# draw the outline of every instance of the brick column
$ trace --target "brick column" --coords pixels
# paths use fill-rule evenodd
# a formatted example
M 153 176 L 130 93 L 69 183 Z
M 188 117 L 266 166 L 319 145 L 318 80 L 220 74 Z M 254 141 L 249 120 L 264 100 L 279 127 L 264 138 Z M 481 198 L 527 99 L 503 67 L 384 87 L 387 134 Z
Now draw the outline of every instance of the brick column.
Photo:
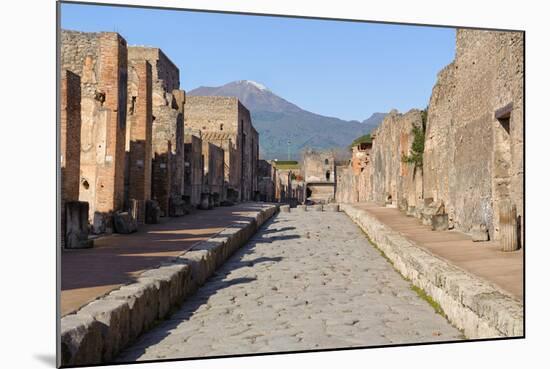
M 128 111 L 128 137 L 126 138 L 128 142 L 128 163 L 129 167 L 128 174 L 128 197 L 144 203 L 151 198 L 152 152 L 152 76 L 151 65 L 146 61 L 129 61 Z M 138 222 L 144 222 L 144 214 L 138 214 Z M 140 208 L 145 209 L 145 205 Z
M 126 41 L 116 33 L 102 33 L 100 37 L 99 50 L 99 68 L 98 90 L 104 94 L 103 107 L 109 111 L 106 124 L 105 156 L 103 165 L 99 165 L 97 169 L 96 204 L 95 211 L 106 213 L 121 209 L 123 205 L 124 189 L 124 163 L 127 95 L 127 54 Z
M 66 221 L 65 206 L 66 202 L 77 201 L 79 196 L 80 166 L 81 108 L 81 96 L 80 77 L 68 70 L 63 70 L 61 77 L 61 82 L 60 91 L 61 95 L 60 120 L 60 143 L 61 189 L 61 245 L 64 247 L 66 231 Z

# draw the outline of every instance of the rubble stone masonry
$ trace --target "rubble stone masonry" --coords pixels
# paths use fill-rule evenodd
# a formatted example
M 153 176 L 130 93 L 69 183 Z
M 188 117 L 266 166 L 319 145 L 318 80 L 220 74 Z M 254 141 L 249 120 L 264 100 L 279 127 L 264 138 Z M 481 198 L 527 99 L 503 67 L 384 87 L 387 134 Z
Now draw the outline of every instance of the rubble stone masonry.
M 163 215 L 175 215 L 182 212 L 176 210 L 183 194 L 184 178 L 183 180 L 184 162 L 183 137 L 184 133 L 183 114 L 185 99 L 185 93 L 179 89 L 179 70 L 159 48 L 133 46 L 128 49 L 128 56 L 130 61 L 146 61 L 151 64 L 152 74 L 152 113 L 153 117 L 152 140 L 152 188 L 151 197 L 158 202 Z
M 428 112 L 424 158 L 424 196 L 443 200 L 456 228 L 466 232 L 482 224 L 486 226 L 492 239 L 499 239 L 499 204 L 505 199 L 509 199 L 517 206 L 518 214 L 523 222 L 523 77 L 523 56 L 524 40 L 522 32 L 502 32 L 458 29 L 456 35 L 456 55 L 454 61 L 439 73 L 437 82 L 433 89 Z
M 422 127 L 422 116 L 420 110 L 412 110 L 404 114 L 400 114 L 396 110 L 392 110 L 373 133 L 373 143 L 370 155 L 372 162 L 371 187 L 372 191 L 371 200 L 381 203 L 389 202 L 400 205 L 404 203 L 410 206 L 415 206 L 418 200 L 422 198 L 422 173 L 420 168 L 415 168 L 413 164 L 403 162 L 403 155 L 409 155 L 414 137 L 412 131 L 414 126 Z
M 372 161 L 371 157 L 372 147 L 372 143 L 361 143 L 352 147 L 352 156 L 349 164 L 339 165 L 336 168 L 336 201 L 343 203 L 365 202 L 370 200 L 372 196 L 371 180 L 372 172 Z
M 71 31 L 61 31 L 61 68 L 69 70 L 80 76 L 81 80 L 81 125 L 80 183 L 79 200 L 89 202 L 90 216 L 96 233 L 111 229 L 110 214 L 123 207 L 124 189 L 125 142 L 127 91 L 127 49 L 126 42 L 119 34 L 110 32 L 94 33 L 87 33 Z

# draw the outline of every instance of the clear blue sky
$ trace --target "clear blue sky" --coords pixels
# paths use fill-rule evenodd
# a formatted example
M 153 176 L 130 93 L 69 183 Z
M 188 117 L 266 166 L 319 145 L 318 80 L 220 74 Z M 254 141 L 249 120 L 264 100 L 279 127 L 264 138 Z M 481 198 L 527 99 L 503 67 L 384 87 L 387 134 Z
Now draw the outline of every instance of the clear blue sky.
M 181 87 L 187 91 L 200 86 L 217 86 L 236 80 L 254 80 L 265 85 L 275 93 L 309 111 L 348 120 L 364 120 L 374 112 L 387 112 L 393 108 L 404 111 L 414 108 L 423 108 L 427 105 L 438 71 L 453 60 L 455 29 L 366 23 L 206 13 L 168 10 L 127 8 L 72 4 L 63 4 L 61 12 L 61 28 L 83 31 L 116 31 L 126 39 L 129 45 L 143 45 L 160 47 L 180 69 Z

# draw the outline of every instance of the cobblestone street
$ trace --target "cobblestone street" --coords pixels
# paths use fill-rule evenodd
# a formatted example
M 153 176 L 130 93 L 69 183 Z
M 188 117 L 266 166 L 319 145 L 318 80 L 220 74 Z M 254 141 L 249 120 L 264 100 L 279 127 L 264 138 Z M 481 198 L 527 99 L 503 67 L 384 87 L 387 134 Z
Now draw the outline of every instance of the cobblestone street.
M 143 336 L 119 356 L 118 361 L 149 360 L 269 352 L 455 340 L 462 339 L 463 335 L 410 288 L 410 283 L 403 279 L 377 250 L 369 244 L 364 234 L 343 212 L 295 212 L 290 213 L 280 213 L 266 223 L 250 241 L 240 249 L 171 317 Z

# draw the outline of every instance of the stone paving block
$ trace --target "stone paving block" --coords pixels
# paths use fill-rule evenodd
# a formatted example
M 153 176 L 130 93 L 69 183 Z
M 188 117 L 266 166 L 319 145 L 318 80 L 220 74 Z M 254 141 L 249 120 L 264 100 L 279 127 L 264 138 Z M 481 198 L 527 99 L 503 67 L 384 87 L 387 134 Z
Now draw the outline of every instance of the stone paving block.
M 92 317 L 101 324 L 101 330 L 103 343 L 102 348 L 102 362 L 109 362 L 114 359 L 120 350 L 128 344 L 130 335 L 130 311 L 128 303 L 122 300 L 115 300 L 102 299 L 91 302 L 80 310 L 76 315 L 88 315 Z
M 286 212 L 286 213 L 290 212 L 290 205 L 281 205 L 280 207 L 280 211 L 282 212 Z
M 76 365 L 87 365 L 100 364 L 102 360 L 103 341 L 102 334 L 102 325 L 91 316 L 86 314 L 72 314 L 66 316 L 61 319 L 61 365 L 65 366 Z
M 159 307 L 159 317 L 163 317 L 170 309 L 173 306 L 180 303 L 183 295 L 184 285 L 184 275 L 189 267 L 187 265 L 179 264 L 174 264 L 172 265 L 162 266 L 158 268 L 147 271 L 141 274 L 139 280 L 143 278 L 150 278 L 161 282 L 161 288 L 166 285 L 168 292 L 168 301 L 162 303 Z M 164 294 L 160 295 L 164 297 Z
M 137 282 L 152 286 L 156 290 L 155 295 L 157 296 L 156 303 L 156 309 L 157 314 L 155 319 L 163 319 L 167 315 L 170 310 L 170 286 L 169 281 L 165 278 L 158 278 L 158 276 L 144 277 L 146 276 L 140 276 Z
M 141 333 L 151 328 L 156 321 L 165 318 L 172 307 L 176 306 L 195 291 L 231 254 L 236 249 L 245 243 L 253 234 L 257 228 L 277 211 L 276 205 L 261 210 L 252 221 L 246 221 L 226 229 L 208 241 L 197 246 L 197 250 L 193 250 L 174 258 L 174 262 L 143 272 L 138 278 L 137 282 L 124 286 L 104 297 L 85 306 L 76 314 L 67 316 L 62 319 L 62 364 L 67 365 L 83 365 L 109 362 L 130 342 L 134 341 Z
M 507 336 L 523 336 L 523 305 L 508 294 L 482 279 L 464 271 L 440 258 L 435 257 L 380 222 L 366 211 L 355 208 L 350 205 L 344 204 L 343 209 L 369 236 L 394 264 L 399 271 L 439 303 L 451 322 L 464 331 L 465 335 L 470 338 L 487 338 Z
M 119 299 L 127 301 L 130 309 L 130 341 L 134 340 L 143 332 L 148 330 L 158 318 L 158 304 L 159 294 L 156 286 L 152 283 L 148 283 L 136 282 L 122 287 L 110 293 L 106 298 L 113 299 Z
M 460 332 L 433 311 L 432 307 L 411 291 L 409 285 L 374 248 L 370 247 L 359 229 L 343 214 L 335 212 L 312 212 L 307 218 L 297 214 L 280 212 L 285 227 L 276 222 L 270 223 L 241 248 L 187 301 L 180 311 L 172 315 L 169 324 L 161 324 L 122 354 L 120 360 L 127 358 L 137 359 L 198 357 L 215 355 L 331 348 L 406 342 L 460 339 Z M 332 237 L 322 232 L 327 222 L 340 230 L 340 237 Z M 442 332 L 441 336 L 432 338 L 433 327 Z M 395 310 L 391 306 L 407 306 L 407 309 Z M 397 326 L 403 320 L 405 328 Z M 257 239 L 269 241 L 257 243 Z

